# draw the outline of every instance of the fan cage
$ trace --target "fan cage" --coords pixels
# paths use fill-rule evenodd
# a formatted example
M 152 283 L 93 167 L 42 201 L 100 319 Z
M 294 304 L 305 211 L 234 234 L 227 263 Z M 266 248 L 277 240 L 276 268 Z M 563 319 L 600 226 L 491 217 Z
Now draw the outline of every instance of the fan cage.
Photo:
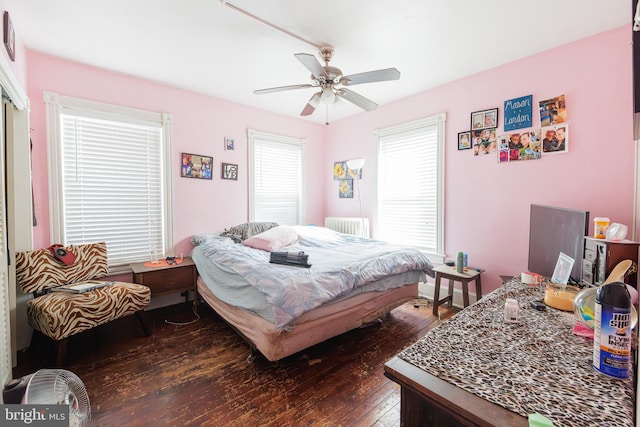
M 34 373 L 27 385 L 23 401 L 30 404 L 57 404 L 69 406 L 69 421 L 71 426 L 76 425 L 83 426 L 87 425 L 91 417 L 89 398 L 85 386 L 79 377 L 72 372 L 59 369 L 41 369 Z

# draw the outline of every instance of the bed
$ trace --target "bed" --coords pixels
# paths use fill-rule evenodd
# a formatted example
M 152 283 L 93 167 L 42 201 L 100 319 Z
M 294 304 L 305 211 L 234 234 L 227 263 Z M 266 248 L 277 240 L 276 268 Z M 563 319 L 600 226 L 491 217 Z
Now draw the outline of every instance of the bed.
M 256 349 L 268 360 L 276 361 L 350 330 L 377 321 L 396 307 L 418 296 L 418 283 L 425 280 L 425 274 L 433 276 L 433 266 L 427 257 L 417 248 L 395 245 L 336 232 L 323 227 L 311 226 L 281 226 L 271 223 L 250 223 L 242 235 L 232 229 L 220 234 L 213 233 L 196 235 L 191 239 L 194 246 L 191 256 L 198 270 L 198 292 L 202 299 L 247 341 L 251 349 L 250 360 L 254 359 Z M 271 263 L 271 252 L 295 254 L 302 252 L 308 257 L 309 268 Z

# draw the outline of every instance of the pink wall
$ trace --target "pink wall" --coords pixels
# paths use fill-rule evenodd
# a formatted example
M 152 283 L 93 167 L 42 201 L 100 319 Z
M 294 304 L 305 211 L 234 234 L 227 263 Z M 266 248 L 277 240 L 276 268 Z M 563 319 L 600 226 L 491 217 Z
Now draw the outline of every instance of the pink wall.
M 531 203 L 589 210 L 592 216 L 607 216 L 614 222 L 632 225 L 634 185 L 634 164 L 631 29 L 626 26 L 459 80 L 382 107 L 375 111 L 332 123 L 328 130 L 324 169 L 330 171 L 334 161 L 363 156 L 366 160 L 361 184 L 365 216 L 372 218 L 375 205 L 375 146 L 372 135 L 374 130 L 429 116 L 441 112 L 447 112 L 445 163 L 445 253 L 450 260 L 459 249 L 469 253 L 470 264 L 485 268 L 482 287 L 490 291 L 501 284 L 499 274 L 517 274 L 527 270 L 529 210 Z M 470 112 L 499 107 L 499 126 L 503 127 L 503 101 L 532 94 L 534 107 L 538 101 L 564 94 L 568 108 L 570 136 L 569 153 L 545 156 L 540 160 L 498 164 L 496 156 L 488 155 L 474 157 L 471 150 L 457 151 L 457 133 L 469 130 Z M 331 174 L 325 173 L 324 178 L 327 215 L 360 215 L 357 199 L 339 199 Z M 533 112 L 533 126 L 540 126 L 539 113 Z
M 615 222 L 632 225 L 634 185 L 634 144 L 632 136 L 632 85 L 631 30 L 626 26 L 459 80 L 379 108 L 375 111 L 335 122 L 327 127 L 289 118 L 107 71 L 81 65 L 36 52 L 28 52 L 27 82 L 31 108 L 31 123 L 34 146 L 33 174 L 38 224 L 35 230 L 35 247 L 49 246 L 49 232 L 45 121 L 43 91 L 173 114 L 174 198 L 174 240 L 176 253 L 190 251 L 190 235 L 204 231 L 216 231 L 247 219 L 247 128 L 307 138 L 308 158 L 321 160 L 308 162 L 309 180 L 308 222 L 321 224 L 325 215 L 359 216 L 358 199 L 339 199 L 331 172 L 334 161 L 364 156 L 367 162 L 361 185 L 365 215 L 372 219 L 375 205 L 375 176 L 365 170 L 375 171 L 375 147 L 372 135 L 374 130 L 443 112 L 447 113 L 445 165 L 445 252 L 450 259 L 457 250 L 468 251 L 471 264 L 486 268 L 482 283 L 486 291 L 499 286 L 499 274 L 517 274 L 527 268 L 529 205 L 535 203 L 590 210 L 592 216 L 608 216 Z M 540 160 L 498 164 L 496 157 L 490 155 L 474 157 L 471 151 L 457 151 L 457 133 L 469 129 L 470 112 L 499 106 L 501 127 L 504 100 L 533 94 L 533 103 L 564 94 L 568 105 L 570 133 L 569 153 L 544 157 Z M 242 172 L 239 181 L 198 181 L 179 177 L 179 155 L 182 151 L 213 155 L 218 168 L 221 161 L 238 163 Z M 224 152 L 223 136 L 236 137 L 236 152 Z M 534 116 L 534 126 L 540 125 L 537 112 Z
M 170 87 L 79 64 L 36 52 L 28 51 L 28 94 L 31 104 L 30 124 L 33 143 L 33 172 L 34 194 L 38 224 L 34 230 L 34 248 L 42 248 L 50 245 L 45 108 L 42 92 L 49 91 L 64 95 L 152 111 L 170 113 L 173 118 L 173 171 L 174 243 L 175 253 L 188 254 L 191 249 L 190 238 L 195 233 L 219 231 L 248 220 L 247 130 L 252 129 L 306 139 L 308 159 L 324 159 L 324 126 L 286 117 Z M 324 194 L 322 175 L 324 161 L 308 162 L 308 186 L 307 221 L 313 223 L 322 223 L 324 216 L 323 198 L 315 196 Z M 214 156 L 214 180 L 199 180 L 180 177 L 180 152 Z M 219 178 L 221 161 L 238 164 L 240 172 L 238 181 L 224 181 Z M 224 151 L 224 136 L 235 136 L 235 151 Z

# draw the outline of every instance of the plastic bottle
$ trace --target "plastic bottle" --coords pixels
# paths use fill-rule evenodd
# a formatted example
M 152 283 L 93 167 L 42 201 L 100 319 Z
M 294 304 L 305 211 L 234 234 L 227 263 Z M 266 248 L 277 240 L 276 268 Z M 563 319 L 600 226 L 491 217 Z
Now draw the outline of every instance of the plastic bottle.
M 606 217 L 595 217 L 594 220 L 594 237 L 600 239 L 606 239 L 606 233 L 610 223 L 610 219 Z
M 616 282 L 604 285 L 597 289 L 595 307 L 593 366 L 597 371 L 614 378 L 625 379 L 629 377 L 629 371 L 631 351 L 631 299 L 625 283 Z
M 456 270 L 458 273 L 462 273 L 463 271 L 463 253 L 464 252 L 460 251 L 458 253 L 457 251 L 456 264 Z
M 512 323 L 516 323 L 518 320 L 518 315 L 519 307 L 517 299 L 507 298 L 505 302 L 504 317 L 505 321 Z

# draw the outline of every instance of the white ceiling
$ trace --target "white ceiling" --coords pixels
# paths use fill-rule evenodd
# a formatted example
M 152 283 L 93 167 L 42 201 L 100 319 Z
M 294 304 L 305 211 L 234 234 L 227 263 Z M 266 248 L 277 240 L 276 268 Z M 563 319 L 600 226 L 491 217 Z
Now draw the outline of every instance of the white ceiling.
M 630 0 L 394 0 L 227 0 L 231 4 L 316 44 L 334 46 L 335 56 L 331 63 L 347 74 L 391 67 L 401 70 L 401 80 L 358 85 L 349 87 L 381 105 L 412 95 L 453 80 L 629 23 L 633 20 Z M 299 52 L 317 54 L 316 48 L 270 27 L 233 9 L 219 0 L 3 0 L 13 22 L 17 37 L 30 49 L 227 100 L 291 116 L 297 117 L 315 90 L 309 88 L 254 96 L 253 89 L 310 83 L 310 73 L 293 55 Z M 329 116 L 332 121 L 363 112 L 357 106 L 344 102 L 330 107 Z M 307 119 L 323 124 L 327 112 L 320 109 Z

